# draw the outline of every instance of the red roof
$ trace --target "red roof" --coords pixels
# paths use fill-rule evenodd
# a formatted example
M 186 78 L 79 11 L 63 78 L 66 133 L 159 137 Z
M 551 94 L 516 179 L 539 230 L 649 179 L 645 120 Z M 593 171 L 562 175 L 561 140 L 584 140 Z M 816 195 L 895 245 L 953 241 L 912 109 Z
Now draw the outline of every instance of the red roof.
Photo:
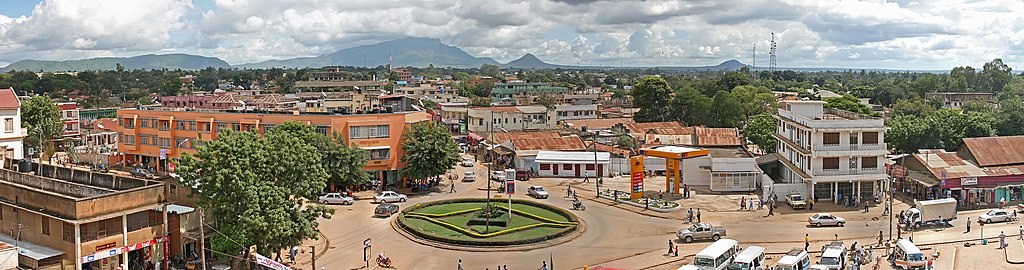
M 963 138 L 963 144 L 981 167 L 1017 164 L 1024 163 L 1024 136 L 1004 136 L 1001 137 Z
M 116 129 L 117 123 L 117 119 L 115 118 L 101 118 L 92 122 L 92 126 L 96 128 L 96 129 L 100 129 L 110 131 L 117 131 Z
M 20 101 L 15 93 L 13 88 L 6 89 L 0 89 L 0 108 L 6 109 L 20 108 Z
M 551 138 L 557 138 L 562 137 L 556 132 L 512 132 L 508 133 L 494 133 L 489 137 L 498 143 L 503 143 L 508 140 L 521 139 L 528 139 Z
M 585 150 L 585 146 L 582 140 L 578 137 L 560 137 L 556 138 L 513 139 L 512 140 L 512 144 L 516 150 L 536 150 L 559 151 L 580 151 Z
M 78 109 L 81 107 L 76 103 L 59 103 L 58 106 L 61 110 L 73 110 Z

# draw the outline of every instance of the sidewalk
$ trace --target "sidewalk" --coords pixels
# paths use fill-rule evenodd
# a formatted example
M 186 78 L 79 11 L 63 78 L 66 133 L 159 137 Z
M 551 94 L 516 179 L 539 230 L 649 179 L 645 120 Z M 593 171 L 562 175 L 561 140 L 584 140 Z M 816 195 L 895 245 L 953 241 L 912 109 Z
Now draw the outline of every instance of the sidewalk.
M 1024 242 L 1017 237 L 1008 237 L 1008 247 L 1004 251 L 1007 262 L 1011 264 L 1024 264 Z

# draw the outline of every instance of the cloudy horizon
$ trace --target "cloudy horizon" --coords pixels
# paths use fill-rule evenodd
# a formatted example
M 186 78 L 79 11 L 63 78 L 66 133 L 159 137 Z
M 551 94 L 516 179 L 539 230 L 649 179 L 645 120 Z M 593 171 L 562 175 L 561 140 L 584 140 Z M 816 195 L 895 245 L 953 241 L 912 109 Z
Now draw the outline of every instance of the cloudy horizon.
M 373 1 L 279 0 L 14 0 L 0 2 L 0 67 L 21 60 L 68 60 L 106 56 L 122 57 L 149 54 L 185 53 L 220 58 L 233 65 L 277 59 L 322 55 L 342 49 L 407 37 L 436 38 L 478 57 L 490 57 L 504 63 L 530 52 L 547 63 L 570 65 L 681 66 L 715 65 L 733 59 L 751 65 L 755 46 L 758 66 L 767 65 L 771 33 L 776 33 L 778 66 L 799 68 L 818 67 L 879 68 L 903 70 L 943 70 L 965 65 L 977 67 L 997 57 L 1016 70 L 1024 64 L 1024 14 L 1024 1 L 1002 0 L 970 1 L 840 1 L 836 0 L 696 1 L 599 1 L 577 0 L 474 1 L 443 0 L 425 1 L 379 0 Z

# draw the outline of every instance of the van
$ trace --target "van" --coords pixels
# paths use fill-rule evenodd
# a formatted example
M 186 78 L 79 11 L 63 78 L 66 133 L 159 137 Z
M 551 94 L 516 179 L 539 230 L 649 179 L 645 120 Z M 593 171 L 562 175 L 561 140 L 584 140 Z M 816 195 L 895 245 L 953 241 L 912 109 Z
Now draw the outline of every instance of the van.
M 837 270 L 841 270 L 846 269 L 847 260 L 846 256 L 847 252 L 847 248 L 842 241 L 834 241 L 823 247 L 821 255 L 816 265 L 823 267 L 820 269 Z
M 728 268 L 733 261 L 735 257 L 740 251 L 737 241 L 729 239 L 720 239 L 699 252 L 694 257 L 694 261 L 692 265 L 686 265 L 678 269 L 680 270 L 723 270 Z
M 749 246 L 737 255 L 728 269 L 731 270 L 758 270 L 765 269 L 764 260 L 765 262 L 765 248 L 757 246 Z
M 786 253 L 786 255 L 779 259 L 775 265 L 774 270 L 805 270 L 809 269 L 810 264 L 810 260 L 808 255 L 806 251 L 799 248 L 795 248 Z
M 930 262 L 926 260 L 926 257 L 916 245 L 907 239 L 898 241 L 896 247 L 890 256 L 891 264 L 894 269 L 902 269 L 906 270 L 913 269 L 926 269 Z

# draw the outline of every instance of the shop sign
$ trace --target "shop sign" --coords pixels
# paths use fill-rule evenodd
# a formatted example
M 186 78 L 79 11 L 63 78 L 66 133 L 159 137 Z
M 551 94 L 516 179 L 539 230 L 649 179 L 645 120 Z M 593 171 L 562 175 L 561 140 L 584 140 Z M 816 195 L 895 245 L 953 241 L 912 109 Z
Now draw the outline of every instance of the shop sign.
M 111 242 L 102 244 L 96 246 L 95 251 L 100 252 L 98 251 L 107 250 L 116 247 L 116 242 Z
M 978 180 L 977 177 L 962 177 L 961 179 L 960 177 L 961 186 L 973 185 L 977 185 L 978 184 Z
M 80 262 L 83 264 L 110 257 L 113 257 L 121 254 L 124 252 L 124 248 L 115 248 L 95 253 L 96 254 L 85 256 L 80 258 Z
M 254 254 L 256 258 L 256 263 L 259 265 L 275 270 L 290 270 L 292 269 L 282 264 L 265 257 L 258 254 Z
M 156 243 L 156 240 L 150 240 L 144 242 L 133 244 L 135 245 L 127 246 L 126 248 L 128 252 L 133 251 L 141 249 L 152 246 Z
M 631 187 L 630 194 L 631 199 L 640 199 L 643 195 L 644 167 L 644 160 L 643 156 L 635 156 L 630 159 Z

